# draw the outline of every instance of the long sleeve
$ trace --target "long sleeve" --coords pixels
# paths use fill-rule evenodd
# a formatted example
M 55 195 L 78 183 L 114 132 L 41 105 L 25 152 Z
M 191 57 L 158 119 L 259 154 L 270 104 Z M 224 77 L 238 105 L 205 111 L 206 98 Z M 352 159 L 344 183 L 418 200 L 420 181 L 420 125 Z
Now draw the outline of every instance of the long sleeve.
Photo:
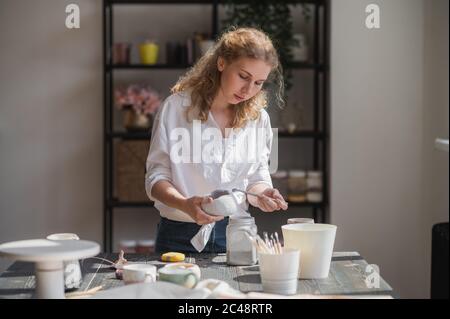
M 156 199 L 151 196 L 152 189 L 155 183 L 161 180 L 165 180 L 172 181 L 172 175 L 170 165 L 170 161 L 168 137 L 165 121 L 165 110 L 169 103 L 167 99 L 156 115 L 153 126 L 150 147 L 146 163 L 145 186 L 146 192 L 151 201 Z
M 260 151 L 258 155 L 258 159 L 256 171 L 249 175 L 248 180 L 248 184 L 247 189 L 258 183 L 264 183 L 272 188 L 273 186 L 269 170 L 269 161 L 273 138 L 273 134 L 271 126 L 270 119 L 267 113 L 264 110 L 261 115 L 262 116 L 261 120 L 263 121 L 262 126 L 264 129 L 265 140 L 264 140 Z

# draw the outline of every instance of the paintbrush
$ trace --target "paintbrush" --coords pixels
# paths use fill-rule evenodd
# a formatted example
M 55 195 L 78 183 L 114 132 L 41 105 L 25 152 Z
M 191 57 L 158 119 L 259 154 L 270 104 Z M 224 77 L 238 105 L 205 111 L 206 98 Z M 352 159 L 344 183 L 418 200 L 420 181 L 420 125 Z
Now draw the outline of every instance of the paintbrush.
M 283 252 L 283 248 L 279 240 L 278 233 L 276 232 L 273 234 L 275 235 L 276 243 L 278 247 L 278 249 L 281 255 Z

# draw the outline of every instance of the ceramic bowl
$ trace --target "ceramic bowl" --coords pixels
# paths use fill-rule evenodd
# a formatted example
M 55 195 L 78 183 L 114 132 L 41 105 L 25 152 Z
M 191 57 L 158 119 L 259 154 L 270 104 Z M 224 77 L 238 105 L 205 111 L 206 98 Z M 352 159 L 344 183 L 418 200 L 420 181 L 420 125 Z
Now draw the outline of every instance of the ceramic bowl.
M 232 194 L 228 195 L 223 195 L 215 199 L 210 203 L 202 204 L 202 208 L 204 212 L 211 215 L 218 216 L 230 216 L 239 211 L 239 207 L 235 199 Z

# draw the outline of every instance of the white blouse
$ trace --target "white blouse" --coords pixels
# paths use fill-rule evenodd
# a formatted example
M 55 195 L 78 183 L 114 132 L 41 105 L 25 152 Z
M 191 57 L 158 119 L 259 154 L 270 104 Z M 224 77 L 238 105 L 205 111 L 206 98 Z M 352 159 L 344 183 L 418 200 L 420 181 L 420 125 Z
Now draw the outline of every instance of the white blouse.
M 194 196 L 207 196 L 213 191 L 219 189 L 230 190 L 234 188 L 245 190 L 258 183 L 265 183 L 273 188 L 268 165 L 273 136 L 269 116 L 265 110 L 261 110 L 260 118 L 249 122 L 240 130 L 232 130 L 228 138 L 223 138 L 220 132 L 219 142 L 216 138 L 208 138 L 211 129 L 221 132 L 210 111 L 207 122 L 201 123 L 200 121 L 188 122 L 186 118 L 186 108 L 190 105 L 191 101 L 189 90 L 173 94 L 166 98 L 156 116 L 154 121 L 150 147 L 146 164 L 145 186 L 148 197 L 155 202 L 155 206 L 159 211 L 161 216 L 176 221 L 195 222 L 190 216 L 181 211 L 165 205 L 151 196 L 152 186 L 160 180 L 169 180 L 181 194 L 187 198 Z M 240 197 L 242 209 L 248 210 L 248 204 L 244 193 L 236 193 Z M 255 130 L 259 132 L 260 147 L 255 147 L 255 140 L 249 138 Z M 180 145 L 183 149 L 184 160 L 180 161 Z M 204 155 L 198 156 L 199 149 L 210 157 Z

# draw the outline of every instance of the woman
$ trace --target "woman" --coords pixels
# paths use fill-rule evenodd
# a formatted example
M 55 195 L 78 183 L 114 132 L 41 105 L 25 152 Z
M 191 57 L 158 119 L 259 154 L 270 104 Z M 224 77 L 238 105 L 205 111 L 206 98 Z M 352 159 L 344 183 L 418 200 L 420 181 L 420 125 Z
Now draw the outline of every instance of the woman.
M 273 135 L 268 114 L 264 109 L 267 105 L 266 96 L 263 86 L 270 76 L 278 81 L 277 101 L 282 101 L 283 85 L 277 52 L 268 36 L 261 31 L 251 28 L 240 28 L 224 33 L 214 46 L 196 64 L 185 76 L 181 77 L 171 90 L 173 94 L 165 100 L 155 119 L 150 148 L 147 160 L 145 183 L 147 194 L 160 212 L 161 220 L 158 226 L 155 250 L 160 253 L 170 251 L 193 252 L 202 251 L 211 253 L 226 252 L 225 230 L 228 218 L 209 215 L 202 210 L 202 203 L 208 203 L 213 200 L 209 195 L 216 189 L 230 190 L 235 188 L 262 195 L 257 197 L 241 194 L 239 203 L 244 211 L 248 208 L 248 203 L 267 212 L 287 209 L 287 204 L 277 189 L 273 188 L 268 167 L 268 162 Z M 256 161 L 246 161 L 253 142 L 244 142 L 250 130 L 265 130 L 263 147 L 255 152 Z M 195 248 L 192 240 L 195 236 L 205 238 L 202 246 Z M 206 237 L 201 232 L 203 225 L 210 225 L 210 231 Z M 218 132 L 219 137 L 212 140 L 204 137 L 214 135 L 211 130 Z M 239 161 L 233 161 L 238 153 Z

